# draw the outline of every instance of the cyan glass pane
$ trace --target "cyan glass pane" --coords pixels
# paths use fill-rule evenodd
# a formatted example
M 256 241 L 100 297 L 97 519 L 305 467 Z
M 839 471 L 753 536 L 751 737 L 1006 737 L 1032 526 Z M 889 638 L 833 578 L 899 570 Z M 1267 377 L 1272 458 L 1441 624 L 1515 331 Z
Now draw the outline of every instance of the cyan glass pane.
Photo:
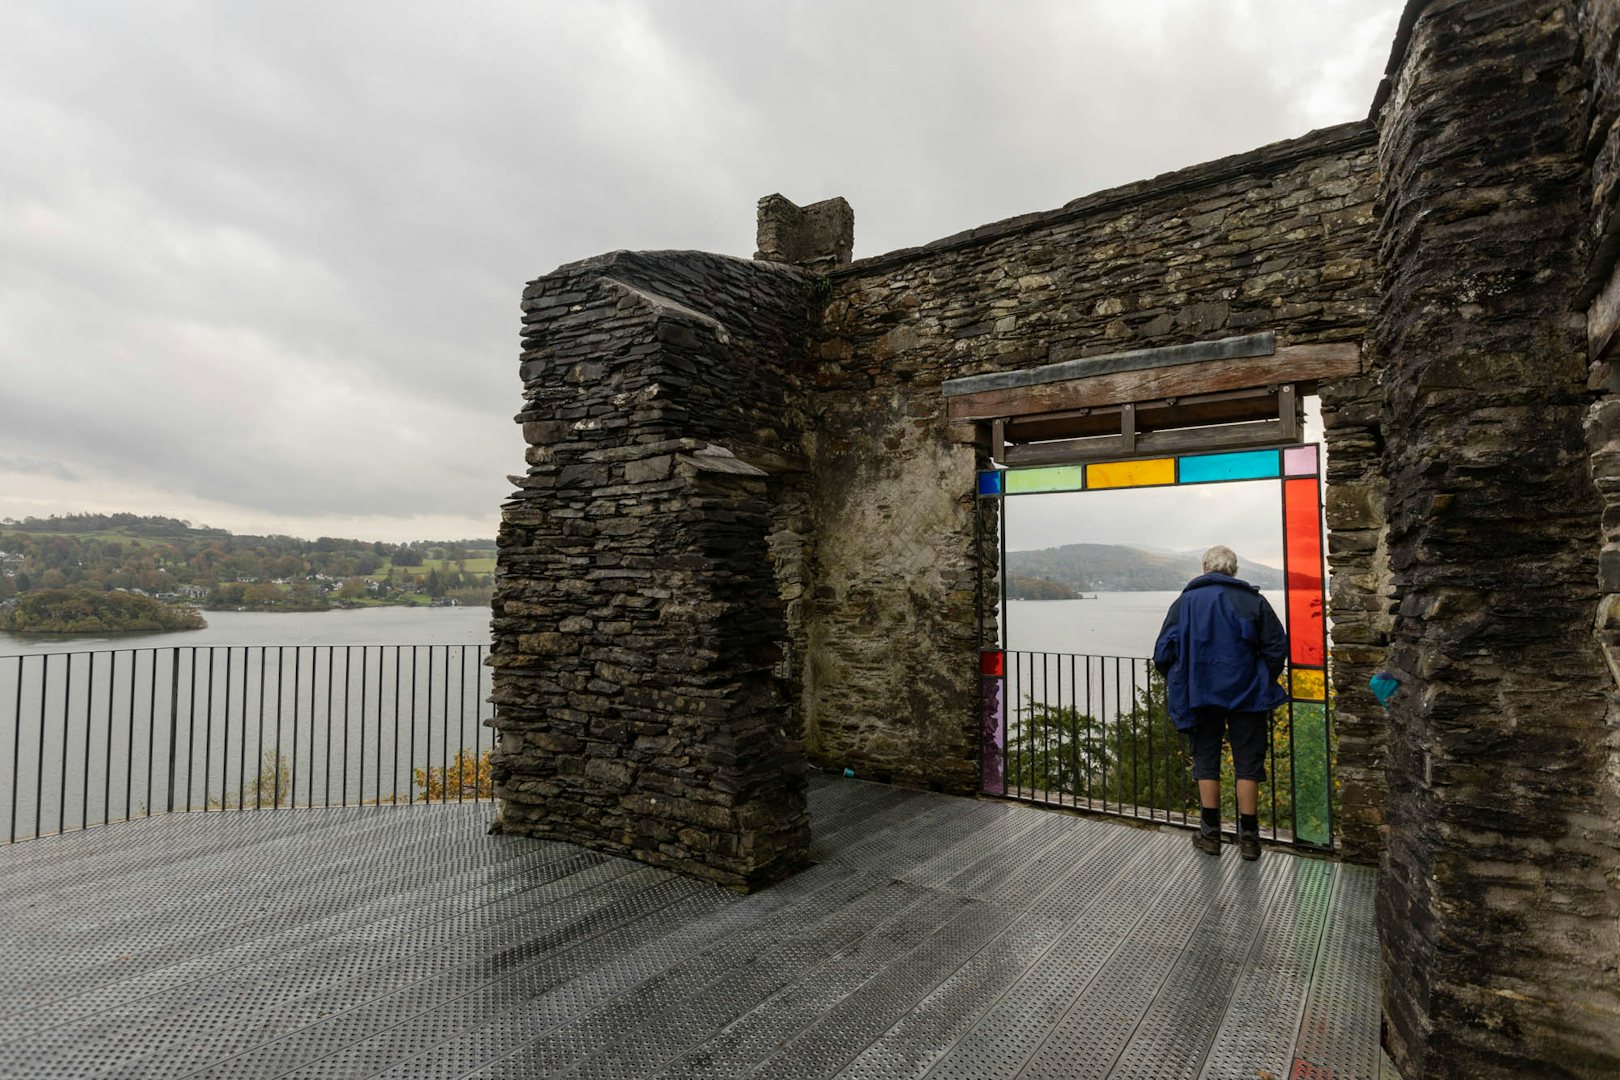
M 1327 716 L 1325 706 L 1319 703 L 1294 702 L 1291 707 L 1293 748 L 1295 836 L 1298 840 L 1323 846 L 1331 845 L 1331 797 Z
M 1004 679 L 997 677 L 981 677 L 981 791 L 991 794 L 1005 794 L 1004 755 Z
M 1181 483 L 1200 483 L 1239 480 L 1274 478 L 1279 475 L 1278 450 L 1272 449 L 1183 457 L 1179 459 L 1179 479 Z
M 1007 470 L 1005 474 L 1005 494 L 1082 490 L 1084 484 L 1082 467 L 1077 465 Z
M 1002 478 L 1003 474 L 999 471 L 980 471 L 978 475 L 978 484 L 977 491 L 979 496 L 997 496 L 1002 494 Z

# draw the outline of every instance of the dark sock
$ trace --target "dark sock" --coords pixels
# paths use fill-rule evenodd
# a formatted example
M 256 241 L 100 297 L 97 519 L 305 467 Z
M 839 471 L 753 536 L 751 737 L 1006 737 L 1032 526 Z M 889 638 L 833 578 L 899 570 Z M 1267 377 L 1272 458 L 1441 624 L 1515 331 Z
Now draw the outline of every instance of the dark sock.
M 1221 823 L 1221 812 L 1219 807 L 1201 807 L 1201 821 L 1203 829 L 1207 832 L 1219 832 Z
M 1257 814 L 1239 814 L 1239 823 L 1240 831 L 1246 835 L 1257 836 L 1259 831 Z

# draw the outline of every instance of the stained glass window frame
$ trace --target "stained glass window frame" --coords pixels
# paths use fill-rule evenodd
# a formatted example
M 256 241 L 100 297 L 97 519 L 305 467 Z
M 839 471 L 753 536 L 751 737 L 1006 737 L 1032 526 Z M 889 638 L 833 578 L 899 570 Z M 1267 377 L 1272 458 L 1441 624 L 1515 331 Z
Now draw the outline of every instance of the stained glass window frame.
M 987 500 L 995 500 L 1001 611 L 1006 612 L 1005 499 L 1025 496 L 1153 487 L 1204 487 L 1212 484 L 1276 482 L 1282 521 L 1285 581 L 1283 619 L 1289 635 L 1290 653 L 1285 685 L 1288 690 L 1294 843 L 1332 851 L 1334 822 L 1331 747 L 1330 652 L 1326 629 L 1326 548 L 1322 527 L 1322 451 L 1318 442 L 1285 446 L 1118 459 L 1069 465 L 981 469 L 976 478 L 976 546 L 983 543 L 982 518 Z M 987 794 L 1005 794 L 1005 774 L 994 792 L 988 783 L 989 725 L 992 698 L 1001 730 L 995 753 L 999 759 L 1005 745 L 1005 673 L 990 674 L 981 658 L 981 786 Z M 1021 492 L 1012 476 L 1038 470 L 1053 478 L 1066 468 L 1078 471 L 1081 481 L 1072 487 L 1033 484 Z M 984 617 L 981 598 L 979 617 L 981 648 L 1004 662 L 1004 619 L 997 622 L 995 643 L 983 643 Z M 1320 761 L 1321 773 L 1311 791 L 1301 792 L 1299 768 L 1303 756 L 1310 765 Z M 1152 478 L 1140 483 L 1092 483 L 1093 471 L 1111 481 L 1136 475 Z M 1300 528 L 1290 529 L 1290 509 L 1297 524 L 1310 518 L 1316 524 L 1311 538 Z M 1320 809 L 1302 830 L 1301 806 L 1307 804 Z M 1305 736 L 1313 741 L 1306 755 L 1300 755 L 1301 721 L 1307 721 Z

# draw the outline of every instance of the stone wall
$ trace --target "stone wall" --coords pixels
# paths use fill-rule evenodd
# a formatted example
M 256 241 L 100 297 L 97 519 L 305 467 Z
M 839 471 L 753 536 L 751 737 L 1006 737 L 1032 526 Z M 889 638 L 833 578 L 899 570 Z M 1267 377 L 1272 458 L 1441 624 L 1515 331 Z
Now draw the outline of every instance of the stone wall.
M 1393 700 L 1389 754 L 1388 849 L 1378 900 L 1389 1046 L 1404 1075 L 1429 1077 L 1612 1076 L 1619 1072 L 1615 867 L 1619 865 L 1610 678 L 1591 630 L 1598 597 L 1599 487 L 1611 484 L 1602 455 L 1587 468 L 1588 344 L 1581 302 L 1595 235 L 1590 169 L 1592 8 L 1570 0 L 1412 4 L 1381 115 L 1382 301 L 1369 346 L 1383 373 L 1388 556 L 1399 606 L 1388 664 L 1404 685 Z
M 1590 82 L 1589 106 L 1584 120 L 1586 149 L 1585 158 L 1591 173 L 1586 200 L 1589 216 L 1586 244 L 1590 253 L 1583 298 L 1592 298 L 1606 285 L 1620 256 L 1620 187 L 1620 0 L 1588 0 L 1580 5 L 1580 31 L 1585 50 L 1585 66 Z
M 852 258 L 854 223 L 852 207 L 842 198 L 837 197 L 801 207 L 779 194 L 773 194 L 759 199 L 757 211 L 757 247 L 755 259 L 785 263 L 823 271 L 848 264 Z
M 972 476 L 988 460 L 972 429 L 947 426 L 940 385 L 951 377 L 1030 367 L 1131 348 L 1176 344 L 1271 329 L 1282 344 L 1359 340 L 1373 312 L 1374 131 L 1368 124 L 1350 124 L 1078 200 L 1056 211 L 1030 215 L 835 270 L 813 359 L 817 426 L 814 467 L 817 544 L 806 690 L 807 740 L 816 759 L 866 775 L 966 793 L 975 789 L 977 744 Z M 1383 597 L 1371 566 L 1378 533 L 1376 387 L 1371 380 L 1350 379 L 1323 389 L 1334 483 L 1347 494 L 1330 502 L 1336 621 L 1352 647 L 1338 669 L 1341 776 L 1368 806 L 1347 820 L 1346 849 L 1364 858 L 1376 851 L 1384 719 L 1363 688 L 1381 656 Z
M 495 787 L 502 802 L 497 829 L 585 844 L 746 890 L 779 878 L 803 865 L 808 845 L 803 756 L 779 682 L 788 639 L 776 574 L 804 558 L 792 541 L 804 481 L 791 472 L 805 420 L 797 378 L 807 324 L 803 273 L 789 268 L 692 253 L 618 254 L 567 266 L 530 284 L 524 294 L 523 423 L 529 469 L 503 509 L 494 614 Z

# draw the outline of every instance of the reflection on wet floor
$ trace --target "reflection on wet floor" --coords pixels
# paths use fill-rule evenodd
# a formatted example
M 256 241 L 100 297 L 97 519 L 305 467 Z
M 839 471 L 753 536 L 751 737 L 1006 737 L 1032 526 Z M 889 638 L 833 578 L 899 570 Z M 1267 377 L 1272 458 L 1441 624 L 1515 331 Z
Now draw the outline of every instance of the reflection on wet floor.
M 0 1075 L 21 1077 L 144 1076 L 591 1076 L 1128 1077 L 1379 1076 L 1378 1001 L 1371 870 L 1269 851 L 1257 865 L 1196 853 L 1180 831 L 1156 832 L 1024 807 L 819 777 L 812 786 L 815 866 L 785 883 L 748 897 L 568 845 L 484 834 L 491 804 L 176 815 L 0 848 L 0 928 L 11 963 L 0 969 Z

